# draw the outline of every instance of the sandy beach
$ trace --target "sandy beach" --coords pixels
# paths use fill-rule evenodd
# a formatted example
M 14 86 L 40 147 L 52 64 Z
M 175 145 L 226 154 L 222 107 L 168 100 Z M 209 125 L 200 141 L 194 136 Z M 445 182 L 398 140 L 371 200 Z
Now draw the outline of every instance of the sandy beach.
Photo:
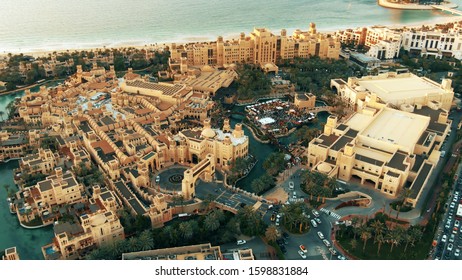
M 195 37 L 185 37 L 180 40 L 172 40 L 172 42 L 152 42 L 150 43 L 137 41 L 131 42 L 124 42 L 102 45 L 93 47 L 71 48 L 41 49 L 30 51 L 21 52 L 26 55 L 30 55 L 36 57 L 46 57 L 55 52 L 55 53 L 82 51 L 103 51 L 107 49 L 117 49 L 130 48 L 154 50 L 157 49 L 162 49 L 166 47 L 170 47 L 172 43 L 179 44 L 183 44 L 199 42 L 209 42 L 217 40 L 208 36 L 197 36 Z M 405 28 L 410 29 L 415 28 L 419 28 L 423 26 L 434 26 L 438 24 L 445 24 L 462 21 L 462 16 L 449 16 L 449 17 L 423 21 L 410 24 L 381 25 L 357 26 L 347 27 L 353 29 L 365 27 L 380 26 L 384 26 L 393 29 L 401 29 Z M 329 34 L 333 34 L 337 31 L 343 29 L 335 29 L 324 26 L 318 26 L 318 31 Z M 239 38 L 239 34 L 232 34 L 224 36 L 224 40 L 231 40 Z M 286 29 L 288 34 L 293 33 L 297 28 L 288 29 Z M 9 53 L 1 53 L 0 57 L 6 57 Z M 278 34 L 280 30 L 271 30 L 274 34 Z M 249 31 L 245 33 L 248 35 Z

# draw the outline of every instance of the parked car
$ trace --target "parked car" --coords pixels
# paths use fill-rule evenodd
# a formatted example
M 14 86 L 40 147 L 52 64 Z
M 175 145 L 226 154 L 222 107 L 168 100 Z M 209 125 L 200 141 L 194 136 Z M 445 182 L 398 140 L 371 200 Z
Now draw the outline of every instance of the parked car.
M 460 250 L 461 249 L 457 248 L 454 253 L 455 258 L 456 257 L 459 257 L 460 255 Z
M 304 252 L 300 250 L 299 249 L 298 254 L 304 259 L 306 259 L 306 256 Z
M 246 241 L 244 240 L 237 240 L 236 244 L 239 245 L 247 244 L 246 243 Z
M 317 234 L 318 235 L 320 239 L 324 239 L 324 234 L 323 236 L 322 232 L 318 231 Z
M 337 256 L 337 251 L 331 247 L 332 248 L 329 248 L 330 253 L 335 256 L 336 254 Z
M 443 235 L 441 241 L 442 242 L 447 242 L 447 235 Z
M 310 221 L 313 227 L 316 228 L 318 226 L 315 220 L 313 219 L 310 220 Z
M 301 244 L 300 246 L 299 244 L 299 247 L 302 252 L 307 253 L 307 247 L 306 249 L 305 245 Z
M 331 245 L 329 241 L 325 239 L 323 239 L 323 243 L 324 243 L 326 247 L 330 247 Z
M 317 213 L 317 211 L 313 209 L 312 212 L 315 217 L 319 217 L 320 215 L 318 211 Z
M 295 182 L 291 181 L 289 183 L 289 190 L 294 190 L 294 183 Z
M 448 252 L 449 251 L 452 251 L 453 249 L 453 244 L 451 243 L 449 243 L 447 247 Z
M 453 243 L 455 239 L 455 234 L 451 234 L 449 240 L 450 243 Z
M 319 224 L 321 224 L 322 223 L 320 218 L 314 218 L 315 221 Z

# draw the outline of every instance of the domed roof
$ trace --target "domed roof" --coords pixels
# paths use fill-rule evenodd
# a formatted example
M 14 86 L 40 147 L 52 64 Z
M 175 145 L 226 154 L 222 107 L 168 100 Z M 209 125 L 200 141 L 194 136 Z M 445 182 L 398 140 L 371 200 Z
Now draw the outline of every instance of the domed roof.
M 208 65 L 204 65 L 201 69 L 202 72 L 212 72 L 216 70 L 212 67 Z
M 216 133 L 212 128 L 204 128 L 201 134 L 202 137 L 207 138 L 211 138 L 215 137 Z
M 332 168 L 329 164 L 322 162 L 324 163 L 320 163 L 317 167 L 317 169 L 319 172 L 327 174 L 328 173 L 332 170 Z

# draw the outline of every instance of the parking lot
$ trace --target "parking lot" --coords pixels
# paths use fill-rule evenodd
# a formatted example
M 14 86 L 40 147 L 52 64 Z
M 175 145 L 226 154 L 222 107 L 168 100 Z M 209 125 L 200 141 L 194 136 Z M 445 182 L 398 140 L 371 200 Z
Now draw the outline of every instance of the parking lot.
M 455 189 L 444 206 L 446 210 L 443 220 L 438 230 L 438 242 L 434 252 L 434 259 L 453 260 L 458 260 L 462 259 L 461 255 L 462 245 L 462 195 L 462 179 L 460 179 L 455 184 Z M 461 173 L 459 168 L 458 177 L 460 178 Z

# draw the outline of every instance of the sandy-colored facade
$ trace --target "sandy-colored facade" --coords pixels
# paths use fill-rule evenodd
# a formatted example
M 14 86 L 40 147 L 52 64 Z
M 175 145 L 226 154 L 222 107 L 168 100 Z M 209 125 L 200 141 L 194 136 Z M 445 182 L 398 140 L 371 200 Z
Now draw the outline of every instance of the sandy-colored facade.
M 307 58 L 311 56 L 318 56 L 322 58 L 327 58 L 338 59 L 340 50 L 340 42 L 334 37 L 328 34 L 317 33 L 315 24 L 311 23 L 308 31 L 302 31 L 298 29 L 294 32 L 292 36 L 287 36 L 287 31 L 283 29 L 279 35 L 275 35 L 269 30 L 265 28 L 255 28 L 247 37 L 245 33 L 241 33 L 239 38 L 226 41 L 221 36 L 214 42 L 194 43 L 183 45 L 172 44 L 171 53 L 170 64 L 180 65 L 184 64 L 190 66 L 216 65 L 220 67 L 227 66 L 239 63 L 252 63 L 258 65 L 266 65 L 269 63 L 275 64 L 280 60 L 297 58 L 298 57 Z M 184 72 L 186 68 L 180 68 L 180 72 Z
M 16 247 L 13 247 L 5 249 L 4 254 L 2 256 L 2 260 L 20 260 L 19 255 L 17 251 Z
M 209 243 L 205 244 L 201 244 L 179 247 L 168 248 L 136 252 L 122 254 L 122 260 L 254 260 L 252 249 L 238 249 L 227 252 L 222 252 L 220 246 L 213 246 Z
M 432 104 L 437 103 L 436 106 L 448 111 L 452 104 L 454 93 L 450 79 L 445 79 L 439 84 L 425 77 L 419 77 L 411 73 L 406 73 L 398 74 L 394 72 L 387 72 L 389 73 L 380 74 L 376 76 L 365 76 L 360 78 L 350 77 L 347 82 L 341 79 L 335 79 L 331 80 L 331 88 L 334 88 L 346 103 L 358 112 L 367 107 L 368 102 L 373 99 L 380 103 L 385 104 L 387 103 L 395 107 L 404 110 L 410 106 L 433 106 Z
M 420 197 L 421 192 L 433 168 L 438 162 L 440 158 L 439 148 L 449 132 L 450 124 L 446 110 L 436 107 L 417 107 L 410 112 L 393 109 L 377 102 L 370 102 L 367 108 L 354 114 L 341 124 L 337 123 L 337 117 L 333 115 L 329 116 L 322 135 L 310 142 L 307 152 L 309 167 L 314 170 L 345 181 L 356 179 L 362 184 L 370 185 L 384 193 L 393 197 L 397 196 L 406 185 L 412 191 L 407 201 L 414 205 Z

